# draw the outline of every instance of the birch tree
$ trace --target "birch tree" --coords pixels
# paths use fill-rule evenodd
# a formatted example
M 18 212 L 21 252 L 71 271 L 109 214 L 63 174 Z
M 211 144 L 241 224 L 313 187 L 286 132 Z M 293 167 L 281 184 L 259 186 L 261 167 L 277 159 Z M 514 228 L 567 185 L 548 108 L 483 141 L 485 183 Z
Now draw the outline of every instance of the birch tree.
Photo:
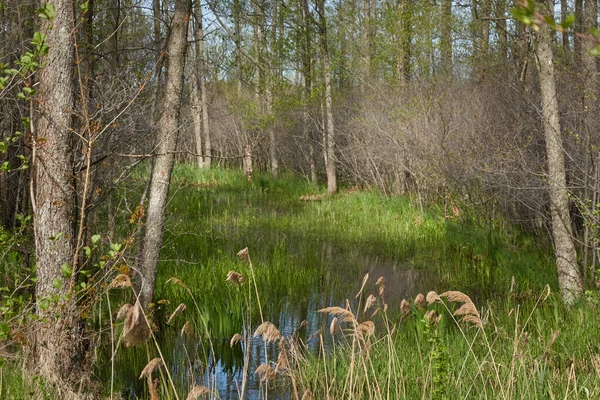
M 568 194 L 566 183 L 565 162 L 563 150 L 554 64 L 553 43 L 552 29 L 544 23 L 539 28 L 536 52 L 538 62 L 541 98 L 541 113 L 546 144 L 547 172 L 547 177 L 550 200 L 552 229 L 559 284 L 563 301 L 567 304 L 573 304 L 583 291 L 582 283 L 578 266 L 576 250 L 574 246 Z M 543 0 L 538 2 L 546 15 L 551 15 L 553 8 L 553 0 Z
M 175 0 L 175 9 L 172 25 L 167 44 L 167 67 L 162 112 L 157 123 L 158 154 L 156 155 L 154 169 L 151 180 L 142 258 L 140 268 L 142 283 L 140 299 L 143 306 L 147 307 L 153 298 L 158 259 L 162 242 L 168 191 L 175 158 L 174 152 L 176 147 L 179 131 L 179 112 L 182 93 L 188 25 L 191 9 L 191 0 Z
M 331 71 L 327 39 L 327 25 L 325 11 L 324 0 L 317 0 L 317 11 L 319 15 L 319 38 L 321 50 L 321 67 L 323 71 L 323 80 L 325 97 L 324 102 L 326 119 L 325 150 L 324 148 L 327 179 L 328 194 L 333 196 L 337 191 L 337 182 L 335 156 L 335 133 L 332 105 L 332 94 Z

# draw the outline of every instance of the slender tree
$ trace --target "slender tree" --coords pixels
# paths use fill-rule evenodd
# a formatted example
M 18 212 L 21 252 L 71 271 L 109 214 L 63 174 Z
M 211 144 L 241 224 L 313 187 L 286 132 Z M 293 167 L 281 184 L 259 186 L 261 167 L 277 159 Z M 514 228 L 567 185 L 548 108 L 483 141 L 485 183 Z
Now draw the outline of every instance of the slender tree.
M 541 108 L 546 146 L 548 188 L 549 189 L 552 225 L 552 231 L 559 283 L 563 300 L 567 304 L 573 304 L 583 291 L 576 251 L 573 240 L 565 167 L 556 84 L 556 76 L 554 66 L 555 60 L 552 47 L 553 41 L 552 29 L 543 23 L 539 28 L 536 52 L 538 60 L 541 97 Z M 546 15 L 551 14 L 553 9 L 553 0 L 537 0 Z
M 175 0 L 175 9 L 167 45 L 167 66 L 162 113 L 157 123 L 157 130 L 159 143 L 151 182 L 144 240 L 144 248 L 140 270 L 143 279 L 140 297 L 142 305 L 147 307 L 153 298 L 157 266 L 162 241 L 168 192 L 172 172 L 175 159 L 175 150 L 180 129 L 179 122 L 179 113 L 182 93 L 188 25 L 191 11 L 191 0 Z
M 321 52 L 321 67 L 323 71 L 323 81 L 325 98 L 324 99 L 324 104 L 326 119 L 325 128 L 326 126 L 325 143 L 325 147 L 324 151 L 327 177 L 328 194 L 333 196 L 337 191 L 336 161 L 335 158 L 335 133 L 332 103 L 332 94 L 331 71 L 329 56 L 327 30 L 327 25 L 325 11 L 324 0 L 317 0 L 317 11 L 319 15 L 319 37 Z
M 195 41 L 196 63 L 196 79 L 195 83 L 196 95 L 196 124 L 195 128 L 196 136 L 196 142 L 199 166 L 204 167 L 210 167 L 212 156 L 212 146 L 209 125 L 208 100 L 206 85 L 206 64 L 204 54 L 204 45 L 203 14 L 200 0 L 196 0 L 194 9 L 195 11 L 194 37 Z

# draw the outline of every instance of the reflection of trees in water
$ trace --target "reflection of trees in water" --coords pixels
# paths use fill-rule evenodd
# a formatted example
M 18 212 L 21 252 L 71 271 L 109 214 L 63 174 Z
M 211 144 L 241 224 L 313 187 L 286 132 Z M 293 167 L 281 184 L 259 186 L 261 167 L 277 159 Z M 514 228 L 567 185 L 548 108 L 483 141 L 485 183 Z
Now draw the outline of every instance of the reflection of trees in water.
M 271 303 L 266 305 L 265 319 L 274 323 L 284 336 L 288 338 L 296 332 L 302 321 L 306 320 L 308 325 L 297 332 L 298 338 L 307 344 L 309 350 L 317 352 L 320 345 L 317 339 L 308 340 L 312 334 L 330 323 L 326 315 L 319 314 L 317 310 L 330 306 L 345 306 L 346 299 L 350 300 L 351 307 L 356 310 L 358 300 L 354 298 L 359 289 L 365 273 L 369 273 L 369 279 L 364 289 L 363 300 L 371 293 L 377 294 L 375 283 L 380 277 L 384 278 L 386 303 L 391 307 L 397 309 L 403 298 L 412 299 L 419 293 L 434 289 L 436 280 L 433 273 L 415 268 L 409 263 L 398 262 L 378 255 L 366 255 L 356 251 L 346 251 L 331 242 L 314 243 L 302 238 L 286 237 L 287 252 L 302 266 L 320 268 L 321 278 L 317 285 L 305 293 L 294 293 L 289 298 L 271 299 Z M 200 379 L 206 384 L 210 384 L 212 379 L 216 380 L 221 398 L 226 399 L 238 398 L 238 388 L 242 386 L 243 354 L 242 347 L 236 345 L 232 350 L 227 341 L 222 341 L 215 349 L 218 362 L 215 370 Z M 250 362 L 247 386 L 247 398 L 258 398 L 260 383 L 258 377 L 253 373 L 259 365 L 265 362 L 264 340 L 253 338 L 250 343 Z M 276 362 L 279 352 L 277 344 L 267 344 L 267 356 L 269 361 Z M 290 397 L 284 387 L 269 390 L 276 398 L 285 399 Z M 329 340 L 326 334 L 323 339 Z

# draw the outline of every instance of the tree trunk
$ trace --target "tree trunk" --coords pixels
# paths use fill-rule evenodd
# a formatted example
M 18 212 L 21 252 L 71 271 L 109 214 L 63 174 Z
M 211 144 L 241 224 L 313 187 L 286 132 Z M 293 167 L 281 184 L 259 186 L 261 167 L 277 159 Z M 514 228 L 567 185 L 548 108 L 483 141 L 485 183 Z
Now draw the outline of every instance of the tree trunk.
M 538 34 L 537 55 L 539 63 L 539 75 L 542 104 L 541 105 L 545 137 L 552 224 L 552 229 L 560 290 L 564 303 L 571 305 L 580 296 L 583 290 L 572 233 L 568 194 L 566 182 L 565 164 L 562 143 L 554 65 L 554 57 L 552 49 L 553 38 L 551 28 L 542 23 Z M 545 12 L 551 14 L 553 0 L 544 0 L 540 4 L 546 5 Z
M 212 149 L 209 126 L 208 104 L 207 100 L 206 79 L 206 64 L 204 58 L 204 44 L 203 15 L 200 1 L 195 2 L 196 23 L 194 32 L 195 36 L 196 66 L 196 88 L 197 108 L 196 113 L 197 115 L 196 142 L 199 166 L 210 167 Z M 200 156 L 203 152 L 202 145 L 204 141 L 204 157 Z
M 452 77 L 452 4 L 452 0 L 441 0 L 441 28 L 440 45 L 441 67 L 441 74 L 444 78 L 451 79 Z
M 72 111 L 74 99 L 74 84 L 73 73 L 74 53 L 72 7 L 71 0 L 57 0 L 53 2 L 57 16 L 51 21 L 45 21 L 42 30 L 48 32 L 46 42 L 50 49 L 43 62 L 45 66 L 39 72 L 39 116 L 37 120 L 37 134 L 33 142 L 35 156 L 33 156 L 35 180 L 34 223 L 37 269 L 36 298 L 38 315 L 42 318 L 37 332 L 36 354 L 38 372 L 52 383 L 75 383 L 82 374 L 85 363 L 85 341 L 74 298 L 67 295 L 71 288 L 69 279 L 65 279 L 61 270 L 63 265 L 72 267 L 74 248 L 74 226 L 76 195 L 73 186 L 73 158 Z M 60 296 L 58 304 L 47 307 L 49 298 L 56 295 Z
M 324 150 L 326 167 L 328 192 L 329 196 L 337 193 L 337 180 L 336 176 L 334 122 L 333 116 L 332 103 L 331 69 L 327 41 L 327 26 L 325 14 L 324 0 L 317 0 L 317 6 L 320 17 L 320 34 L 321 56 L 321 62 L 323 71 L 325 99 L 326 132 L 325 139 L 326 145 Z
M 269 55 L 269 49 L 266 31 L 263 43 L 263 49 L 262 53 L 264 62 L 263 66 L 265 69 L 265 111 L 268 118 L 272 118 L 273 108 L 273 96 L 274 78 L 276 74 L 279 54 L 276 50 L 277 46 L 277 1 L 272 3 L 271 26 L 271 50 Z M 277 155 L 277 141 L 274 123 L 270 121 L 267 126 L 269 141 L 269 151 L 270 169 L 271 175 L 276 176 L 278 173 L 279 165 Z
M 507 22 L 505 18 L 505 14 L 507 10 L 507 1 L 505 0 L 494 1 L 494 17 L 499 19 L 493 24 L 498 38 L 498 68 L 500 75 L 503 79 L 507 79 L 508 65 L 508 41 Z
M 575 33 L 583 33 L 583 0 L 575 0 L 575 22 L 574 27 Z M 574 40 L 574 61 L 576 68 L 580 67 L 582 63 L 582 39 L 575 35 Z
M 481 0 L 478 2 L 479 6 L 478 8 L 474 3 L 473 8 L 473 15 L 475 28 L 473 33 L 474 47 L 474 52 L 473 56 L 475 65 L 474 66 L 476 80 L 481 81 L 485 78 L 487 71 L 487 65 L 489 61 L 488 53 L 489 43 L 490 23 L 489 19 L 491 11 L 489 0 Z
M 598 76 L 597 59 L 589 53 L 596 47 L 596 43 L 590 40 L 585 40 L 582 44 L 582 64 L 581 69 L 583 81 L 583 108 L 584 112 L 583 123 L 583 131 L 585 148 L 584 153 L 585 161 L 584 166 L 585 179 L 584 198 L 586 201 L 590 199 L 590 194 L 596 192 L 595 171 L 599 166 L 594 162 L 595 153 L 591 147 L 596 144 L 594 140 L 597 127 L 598 97 Z M 586 0 L 583 19 L 583 29 L 586 34 L 591 36 L 593 31 L 597 26 L 597 0 Z M 587 275 L 588 263 L 588 249 L 590 248 L 594 251 L 594 245 L 590 243 L 589 230 L 591 222 L 585 225 L 584 241 L 583 246 L 583 256 L 584 280 Z M 593 201 L 591 206 L 595 207 L 595 201 Z M 593 209 L 588 211 L 589 214 L 594 211 Z
M 143 280 L 140 296 L 142 305 L 147 308 L 153 298 L 157 266 L 162 240 L 166 206 L 170 181 L 175 158 L 174 152 L 177 144 L 179 125 L 179 110 L 182 94 L 188 24 L 191 7 L 191 0 L 176 0 L 172 26 L 168 41 L 167 52 L 167 69 L 164 94 L 164 104 L 161 116 L 157 124 L 158 137 L 160 142 L 152 176 L 146 222 L 146 227 L 144 239 L 144 250 L 141 267 L 141 272 Z
M 568 33 L 565 32 L 561 34 L 562 38 L 562 46 L 564 58 L 567 64 L 569 60 L 570 50 L 570 46 Z M 560 0 L 561 16 L 561 24 L 567 19 L 568 13 L 568 0 Z
M 312 182 L 317 182 L 317 172 L 314 153 L 314 140 L 310 124 L 309 105 L 312 89 L 312 59 L 310 19 L 309 11 L 308 0 L 301 0 L 300 14 L 302 34 L 300 38 L 302 53 L 302 78 L 301 82 L 302 86 L 302 99 L 303 103 L 302 107 L 303 119 L 303 136 L 306 140 L 308 145 L 308 150 L 310 177 Z

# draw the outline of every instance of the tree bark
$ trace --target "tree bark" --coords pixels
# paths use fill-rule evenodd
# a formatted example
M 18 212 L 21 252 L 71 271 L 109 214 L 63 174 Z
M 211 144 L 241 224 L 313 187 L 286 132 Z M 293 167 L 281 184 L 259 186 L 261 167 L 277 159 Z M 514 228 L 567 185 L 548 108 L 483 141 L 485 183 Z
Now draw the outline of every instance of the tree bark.
M 44 21 L 42 30 L 48 32 L 46 41 L 49 51 L 39 75 L 39 116 L 37 120 L 37 133 L 33 144 L 36 154 L 34 158 L 35 190 L 34 223 L 37 269 L 36 298 L 38 315 L 42 318 L 37 333 L 36 351 L 38 372 L 51 382 L 61 384 L 73 384 L 81 375 L 85 361 L 85 344 L 82 325 L 77 312 L 74 298 L 67 296 L 71 288 L 69 279 L 65 279 L 61 270 L 63 265 L 72 267 L 74 248 L 74 226 L 76 195 L 73 185 L 73 158 L 72 111 L 74 99 L 73 65 L 74 61 L 73 22 L 73 6 L 70 0 L 57 0 L 52 3 L 57 11 L 53 21 Z M 48 306 L 49 297 L 59 295 L 59 302 Z
M 582 63 L 581 70 L 583 82 L 583 108 L 584 112 L 583 121 L 583 131 L 585 148 L 583 153 L 585 158 L 584 167 L 585 178 L 584 199 L 589 200 L 591 194 L 596 192 L 596 180 L 594 179 L 598 165 L 594 162 L 596 157 L 595 152 L 591 147 L 594 145 L 595 131 L 598 125 L 597 119 L 598 105 L 598 75 L 597 58 L 589 54 L 597 44 L 590 40 L 585 40 L 582 44 Z M 593 31 L 597 26 L 597 0 L 586 0 L 583 18 L 583 29 L 586 34 L 591 36 Z M 582 257 L 584 273 L 584 280 L 587 276 L 589 248 L 594 252 L 594 244 L 590 244 L 590 225 L 594 224 L 591 222 L 585 225 L 584 232 L 583 254 Z M 595 201 L 592 201 L 592 206 L 595 207 Z M 594 211 L 588 210 L 588 214 Z M 593 276 L 594 269 L 591 270 Z
M 574 26 L 575 34 L 583 32 L 583 0 L 575 0 L 575 22 Z M 577 69 L 582 63 L 582 39 L 575 35 L 574 40 L 574 62 Z
M 503 79 L 507 79 L 508 65 L 508 39 L 507 22 L 505 18 L 505 14 L 507 10 L 507 0 L 494 1 L 494 17 L 500 19 L 495 22 L 494 26 L 498 40 L 498 71 Z
M 572 230 L 566 181 L 565 164 L 558 105 L 554 64 L 554 56 L 552 48 L 553 40 L 551 28 L 542 23 L 538 35 L 538 42 L 536 50 L 538 60 L 541 97 L 542 103 L 541 105 L 545 139 L 552 224 L 552 230 L 560 290 L 564 302 L 569 305 L 573 304 L 583 291 L 581 278 L 577 261 L 577 255 L 572 236 Z M 553 0 L 542 0 L 541 5 L 546 6 L 545 13 L 551 13 Z
M 326 145 L 324 150 L 326 167 L 328 192 L 329 196 L 337 193 L 337 185 L 335 151 L 335 133 L 332 105 L 332 97 L 331 70 L 327 40 L 327 26 L 325 14 L 324 0 L 317 0 L 317 6 L 320 19 L 320 33 L 321 61 L 323 73 L 323 80 L 325 96 L 324 102 L 326 119 L 326 130 L 325 141 Z
M 562 46 L 564 58 L 567 64 L 569 60 L 570 50 L 570 46 L 568 33 L 561 33 L 562 41 Z M 561 24 L 567 19 L 568 13 L 568 0 L 560 0 L 561 16 Z
M 195 39 L 196 63 L 196 90 L 197 108 L 196 112 L 197 116 L 196 138 L 196 142 L 198 158 L 198 165 L 201 167 L 210 167 L 211 163 L 212 147 L 209 126 L 209 121 L 208 106 L 206 84 L 206 65 L 204 57 L 204 44 L 203 15 L 200 1 L 195 2 L 195 27 L 194 31 Z
M 143 281 L 140 296 L 141 303 L 146 309 L 153 299 L 158 260 L 162 241 L 166 206 L 169 186 L 175 158 L 174 152 L 176 147 L 179 129 L 179 110 L 182 94 L 188 24 L 191 8 L 191 0 L 176 0 L 172 26 L 168 40 L 167 53 L 167 69 L 165 83 L 163 111 L 157 125 L 159 145 L 152 176 L 146 222 L 146 227 L 144 239 L 144 248 L 141 267 L 141 271 Z
M 265 75 L 265 91 L 266 111 L 268 118 L 272 118 L 273 108 L 273 98 L 274 80 L 277 73 L 281 55 L 277 50 L 277 33 L 276 29 L 278 25 L 277 11 L 278 9 L 278 2 L 274 1 L 272 5 L 271 24 L 271 51 L 269 55 L 268 42 L 265 35 L 265 39 L 263 43 L 263 56 L 265 61 L 264 66 L 266 70 Z M 277 137 L 274 122 L 270 121 L 267 127 L 269 139 L 269 154 L 271 175 L 275 176 L 278 174 L 279 164 L 277 154 Z
M 302 87 L 302 94 L 303 132 L 303 136 L 306 140 L 308 145 L 308 150 L 310 177 L 312 182 L 317 182 L 317 172 L 314 151 L 314 143 L 313 132 L 310 128 L 309 111 L 309 106 L 312 89 L 312 73 L 313 67 L 312 62 L 313 58 L 312 56 L 310 14 L 308 0 L 301 0 L 300 12 L 301 28 L 300 43 L 302 62 L 302 77 L 301 81 Z

